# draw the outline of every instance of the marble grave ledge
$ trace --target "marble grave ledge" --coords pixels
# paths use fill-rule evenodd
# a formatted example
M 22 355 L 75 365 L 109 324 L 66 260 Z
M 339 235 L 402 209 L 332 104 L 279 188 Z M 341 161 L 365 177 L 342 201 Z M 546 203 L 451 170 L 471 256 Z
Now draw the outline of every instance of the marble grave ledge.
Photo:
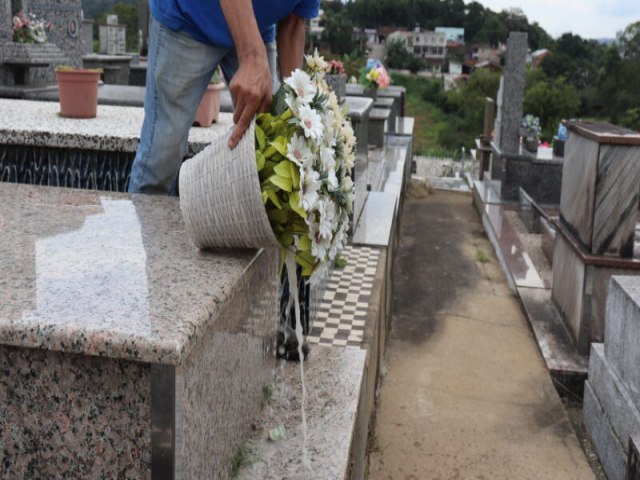
M 263 385 L 273 382 L 275 333 L 278 316 L 277 252 L 261 250 L 196 250 L 186 234 L 176 198 L 0 183 L 0 242 L 7 247 L 0 254 L 0 418 L 0 478 L 229 478 L 233 454 L 250 432 L 253 420 L 259 416 Z

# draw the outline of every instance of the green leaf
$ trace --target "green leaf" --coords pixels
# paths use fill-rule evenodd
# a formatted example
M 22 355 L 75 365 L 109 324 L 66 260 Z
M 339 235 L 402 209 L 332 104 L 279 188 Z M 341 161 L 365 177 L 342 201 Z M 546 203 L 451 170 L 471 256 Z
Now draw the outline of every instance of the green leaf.
M 292 182 L 290 178 L 287 178 L 281 177 L 277 175 L 272 175 L 269 179 L 273 184 L 279 187 L 283 190 L 287 192 L 291 192 L 292 190 Z
M 265 158 L 269 159 L 269 158 L 273 157 L 276 153 L 278 153 L 276 149 L 274 148 L 272 144 L 270 144 L 270 146 L 265 149 L 264 154 Z
M 315 263 L 315 260 L 311 254 L 306 252 L 305 252 L 295 255 L 295 259 L 298 264 L 303 268 L 302 276 L 309 276 L 313 271 Z
M 258 142 L 258 146 L 261 151 L 265 148 L 266 140 L 266 136 L 262 128 L 258 125 L 256 125 L 255 130 L 256 138 Z
M 267 205 L 266 204 L 268 199 L 268 193 L 267 191 L 263 191 L 261 192 L 263 204 Z
M 275 173 L 279 176 L 285 178 L 290 179 L 292 178 L 291 174 L 291 170 L 290 166 L 291 162 L 287 160 L 283 160 L 277 165 L 274 168 Z
M 291 209 L 303 218 L 305 218 L 306 214 L 304 210 L 300 204 L 300 196 L 299 191 L 293 191 L 289 197 L 289 204 Z
M 311 248 L 311 241 L 307 235 L 303 235 L 299 237 L 298 245 L 298 249 L 303 252 L 310 252 Z
M 277 195 L 275 191 L 271 190 L 266 191 L 268 197 L 271 201 L 278 209 L 282 209 L 282 204 L 281 204 Z
M 284 224 L 288 221 L 288 217 L 289 215 L 288 211 L 280 209 L 281 210 L 272 210 L 268 212 L 268 215 L 269 219 L 279 224 Z
M 293 190 L 299 190 L 300 180 L 300 175 L 298 166 L 293 163 L 294 162 L 289 162 L 291 171 L 291 177 L 293 186 Z
M 286 96 L 286 85 L 282 84 L 276 93 L 273 97 L 271 106 L 270 113 L 275 116 L 281 115 L 288 107 L 285 100 Z
M 259 173 L 264 167 L 266 163 L 266 159 L 261 151 L 257 151 L 256 154 L 256 159 L 257 169 Z
M 274 147 L 277 151 L 279 153 L 283 156 L 287 155 L 288 146 L 287 148 L 287 141 L 285 137 L 283 136 L 278 136 L 275 140 L 270 143 L 270 146 Z
M 294 235 L 289 232 L 285 232 L 277 238 L 280 244 L 286 247 L 292 246 L 293 242 L 293 236 Z

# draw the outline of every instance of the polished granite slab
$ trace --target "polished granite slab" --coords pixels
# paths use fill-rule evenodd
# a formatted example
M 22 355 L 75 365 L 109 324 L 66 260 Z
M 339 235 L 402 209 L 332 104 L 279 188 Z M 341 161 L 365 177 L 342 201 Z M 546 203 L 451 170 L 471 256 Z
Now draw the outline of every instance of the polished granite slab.
M 74 119 L 64 118 L 59 115 L 59 104 L 54 102 L 43 102 L 24 100 L 0 99 L 0 144 L 13 145 L 51 147 L 73 149 L 135 152 L 138 146 L 144 111 L 141 107 L 124 107 L 99 105 L 97 117 L 93 119 Z M 227 133 L 233 125 L 231 114 L 221 113 L 219 122 L 207 128 L 193 127 L 188 134 L 191 153 L 196 153 L 204 148 L 216 138 Z
M 278 308 L 277 252 L 245 250 L 197 251 L 186 234 L 176 197 L 132 195 L 0 183 L 0 241 L 7 246 L 0 255 L 0 404 L 0 444 L 7 446 L 0 468 L 1 478 L 229 478 L 233 456 L 259 412 L 263 386 L 272 380 Z
M 365 383 L 367 351 L 363 349 L 315 346 L 304 366 L 307 395 L 305 409 L 307 425 L 306 444 L 308 462 L 305 466 L 303 450 L 304 442 L 300 400 L 302 396 L 299 364 L 281 363 L 272 389 L 273 397 L 256 423 L 256 432 L 247 445 L 247 464 L 241 468 L 237 478 L 241 480 L 272 479 L 341 479 L 361 477 L 348 477 L 354 460 L 357 424 L 367 414 L 360 411 L 366 387 Z M 269 438 L 269 431 L 281 427 L 285 433 L 284 437 L 272 442 Z
M 389 123 L 391 115 L 390 110 L 382 108 L 372 108 L 369 114 L 368 141 L 368 144 L 381 148 L 385 146 L 387 142 L 387 136 L 389 132 Z
M 396 123 L 394 133 L 399 136 L 413 136 L 413 132 L 415 127 L 415 121 L 414 117 L 396 117 Z
M 13 246 L 0 254 L 1 271 L 0 276 L 0 344 L 177 365 L 185 359 L 202 334 L 212 324 L 219 309 L 233 293 L 244 273 L 255 257 L 255 251 L 199 251 L 191 243 L 185 230 L 177 198 L 158 196 L 132 195 L 10 184 L 0 184 L 0 239 L 2 244 Z
M 535 266 L 531 257 L 527 251 L 526 245 L 521 241 L 514 227 L 505 214 L 510 211 L 517 211 L 517 207 L 513 206 L 496 204 L 483 204 L 482 209 L 483 223 L 487 232 L 494 245 L 499 245 L 497 252 L 498 256 L 505 265 L 509 283 L 512 288 L 548 288 Z
M 393 227 L 395 223 L 397 199 L 395 195 L 391 193 L 379 192 L 369 192 L 368 196 L 358 223 L 355 228 L 353 239 L 353 245 L 360 245 L 386 247 L 391 246 Z

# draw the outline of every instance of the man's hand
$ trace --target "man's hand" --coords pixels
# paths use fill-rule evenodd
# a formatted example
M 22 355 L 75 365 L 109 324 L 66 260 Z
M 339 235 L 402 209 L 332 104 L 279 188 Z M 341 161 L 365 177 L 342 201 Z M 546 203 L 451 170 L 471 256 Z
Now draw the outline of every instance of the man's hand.
M 234 148 L 247 129 L 254 115 L 259 111 L 265 111 L 269 108 L 271 101 L 271 75 L 269 70 L 265 46 L 258 29 L 251 0 L 219 0 L 232 37 L 238 58 L 239 67 L 230 84 L 230 90 L 235 107 L 234 120 L 236 125 L 229 141 L 229 147 Z
M 233 120 L 236 125 L 229 140 L 229 147 L 233 149 L 245 133 L 256 113 L 269 111 L 272 99 L 272 81 L 265 50 L 264 55 L 257 54 L 253 59 L 244 59 L 239 61 L 240 65 L 230 84 L 230 90 L 235 108 Z

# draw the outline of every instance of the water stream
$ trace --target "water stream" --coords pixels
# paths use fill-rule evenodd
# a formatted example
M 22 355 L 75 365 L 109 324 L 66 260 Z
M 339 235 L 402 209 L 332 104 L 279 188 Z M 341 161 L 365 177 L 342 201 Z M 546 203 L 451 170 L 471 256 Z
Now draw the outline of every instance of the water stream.
M 303 333 L 303 329 L 300 316 L 300 307 L 296 266 L 295 258 L 292 252 L 287 251 L 285 262 L 289 283 L 290 295 L 290 299 L 293 298 L 296 323 L 295 324 L 295 330 L 298 346 L 299 361 L 302 391 L 301 406 L 303 443 L 302 444 L 302 463 L 310 472 L 312 469 L 308 454 L 307 443 L 307 433 L 306 410 L 305 412 L 307 394 L 304 373 L 304 356 L 302 348 L 304 340 Z

